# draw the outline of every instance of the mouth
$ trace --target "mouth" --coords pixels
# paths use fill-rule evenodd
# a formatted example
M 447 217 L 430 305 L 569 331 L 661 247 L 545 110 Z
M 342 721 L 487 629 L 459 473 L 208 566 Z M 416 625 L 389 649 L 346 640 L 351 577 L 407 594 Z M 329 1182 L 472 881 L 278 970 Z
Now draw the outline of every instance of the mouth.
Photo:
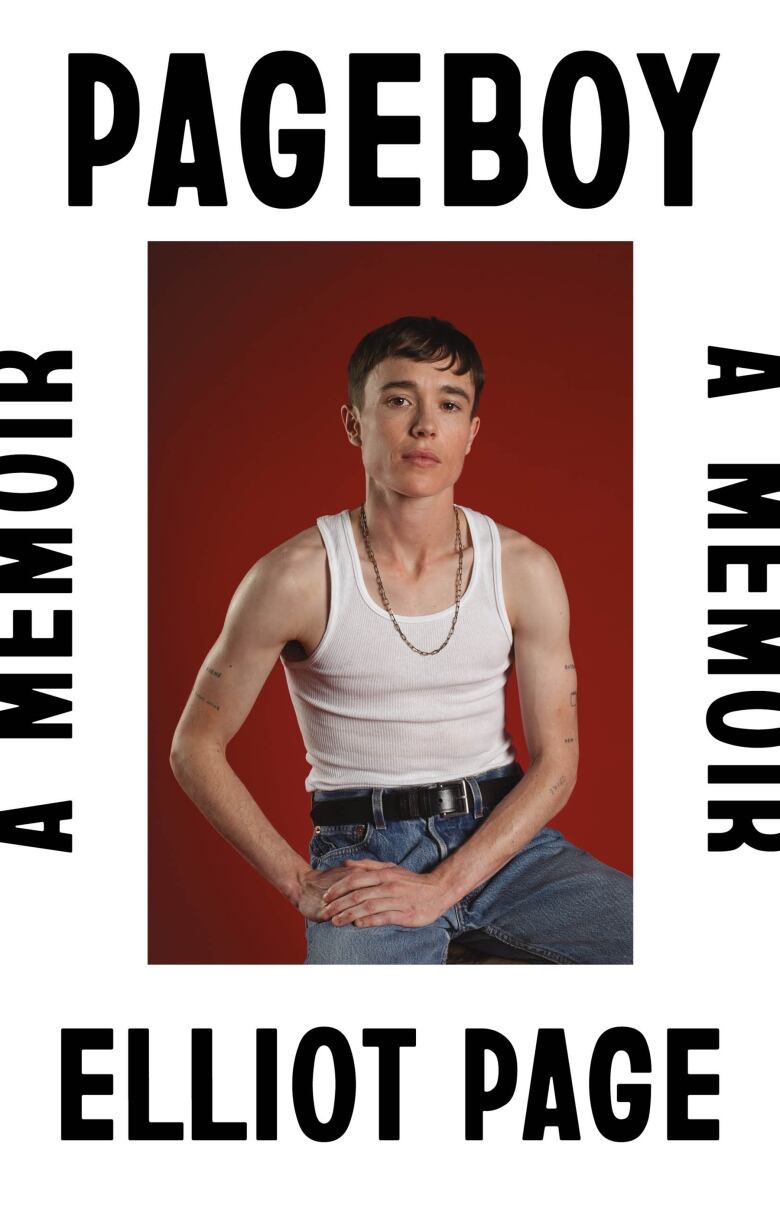
M 421 453 L 413 453 L 405 454 L 403 458 L 405 461 L 423 466 L 431 466 L 439 464 L 439 458 L 432 454 L 420 452 Z

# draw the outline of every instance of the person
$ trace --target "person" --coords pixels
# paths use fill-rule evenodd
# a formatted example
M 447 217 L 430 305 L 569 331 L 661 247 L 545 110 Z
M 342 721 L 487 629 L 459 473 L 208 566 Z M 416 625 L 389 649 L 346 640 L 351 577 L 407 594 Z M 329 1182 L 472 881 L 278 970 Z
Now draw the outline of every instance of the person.
M 219 832 L 300 911 L 306 921 L 307 963 L 444 963 L 453 937 L 483 955 L 553 963 L 627 963 L 632 959 L 631 879 L 569 843 L 549 822 L 573 793 L 578 763 L 576 672 L 570 647 L 568 599 L 554 557 L 528 537 L 454 501 L 454 488 L 478 434 L 484 371 L 474 342 L 444 319 L 412 317 L 397 319 L 365 335 L 348 362 L 349 397 L 341 412 L 347 438 L 360 451 L 365 472 L 365 504 L 325 517 L 266 554 L 249 570 L 230 603 L 223 630 L 200 670 L 174 736 L 170 761 L 180 784 Z M 314 830 L 307 862 L 277 831 L 228 764 L 226 750 L 280 656 L 307 752 Z M 514 664 L 530 765 L 522 772 L 505 725 L 505 686 Z

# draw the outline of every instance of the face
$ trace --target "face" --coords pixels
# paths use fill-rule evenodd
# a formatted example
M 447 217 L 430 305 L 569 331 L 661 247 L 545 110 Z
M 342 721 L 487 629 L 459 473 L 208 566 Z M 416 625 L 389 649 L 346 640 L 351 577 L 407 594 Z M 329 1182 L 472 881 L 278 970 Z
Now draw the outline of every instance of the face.
M 459 375 L 443 361 L 429 363 L 403 358 L 389 358 L 376 366 L 365 380 L 363 407 L 359 412 L 347 406 L 342 407 L 342 415 L 350 442 L 361 447 L 365 469 L 369 477 L 395 492 L 410 496 L 429 496 L 452 486 L 458 479 L 480 424 L 479 417 L 470 418 L 474 397 L 474 387 L 471 374 Z

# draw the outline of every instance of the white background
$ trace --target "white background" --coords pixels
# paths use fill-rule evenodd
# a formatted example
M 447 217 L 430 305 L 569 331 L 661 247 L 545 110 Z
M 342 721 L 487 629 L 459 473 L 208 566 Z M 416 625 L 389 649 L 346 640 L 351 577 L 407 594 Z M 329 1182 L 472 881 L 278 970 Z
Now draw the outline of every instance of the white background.
M 362 1197 L 381 1203 L 440 1194 L 453 1203 L 507 1196 L 564 1203 L 583 1193 L 609 1203 L 698 1193 L 715 1202 L 768 1200 L 777 1128 L 776 958 L 777 854 L 707 854 L 707 763 L 741 759 L 706 736 L 705 708 L 720 693 L 771 682 L 706 676 L 707 606 L 772 606 L 780 571 L 770 569 L 770 596 L 706 596 L 707 462 L 774 459 L 777 392 L 707 401 L 707 343 L 777 353 L 778 88 L 771 5 L 615 4 L 397 3 L 391 5 L 30 4 L 4 12 L 0 60 L 1 346 L 26 350 L 74 349 L 74 403 L 33 409 L 74 419 L 74 440 L 9 447 L 63 456 L 78 483 L 71 501 L 46 514 L 3 518 L 7 524 L 74 528 L 74 740 L 4 743 L 2 807 L 73 798 L 73 855 L 0 845 L 4 985 L 0 1037 L 0 1131 L 4 1192 L 11 1203 L 160 1201 L 174 1193 L 192 1203 L 256 1201 L 275 1193 L 335 1202 Z M 629 968 L 450 968 L 147 967 L 146 963 L 145 633 L 146 244 L 149 239 L 485 239 L 627 239 L 635 241 L 636 619 L 636 966 Z M 522 75 L 522 132 L 529 154 L 529 184 L 515 203 L 492 210 L 445 209 L 442 204 L 442 89 L 444 52 L 501 51 L 516 59 Z M 321 187 L 307 206 L 288 212 L 265 209 L 249 190 L 240 158 L 239 113 L 245 79 L 257 58 L 279 48 L 306 52 L 320 68 L 326 93 L 326 165 Z M 618 65 L 629 98 L 632 149 L 617 198 L 596 212 L 569 210 L 549 187 L 541 147 L 541 107 L 550 73 L 565 53 L 598 49 Z M 379 50 L 422 54 L 422 82 L 382 89 L 384 111 L 421 114 L 422 144 L 381 154 L 381 171 L 422 176 L 421 209 L 349 209 L 347 198 L 347 54 Z M 168 53 L 199 51 L 207 57 L 229 205 L 202 211 L 185 189 L 175 210 L 150 210 L 146 203 Z M 142 99 L 136 147 L 122 163 L 96 171 L 93 208 L 67 208 L 67 53 L 91 51 L 116 56 L 133 72 Z M 194 1143 L 189 1140 L 189 1040 L 192 1026 L 214 1027 L 216 1117 L 253 1121 L 253 1028 L 280 1028 L 279 1142 Z M 314 1025 L 337 1025 L 352 1041 L 359 1076 L 356 1114 L 346 1137 L 332 1145 L 313 1144 L 296 1127 L 289 1089 L 293 1053 L 302 1035 Z M 678 84 L 692 51 L 721 53 L 696 129 L 693 208 L 663 209 L 662 131 L 635 55 L 665 51 Z M 647 1131 L 635 1143 L 612 1145 L 597 1133 L 587 1105 L 588 1063 L 597 1035 L 614 1024 L 638 1027 L 652 1046 L 653 1110 Z M 115 1117 L 114 1143 L 62 1143 L 59 1139 L 59 1036 L 69 1026 L 114 1027 L 116 1050 L 85 1056 L 85 1070 L 114 1072 L 115 1098 L 86 1100 L 85 1114 Z M 521 1143 L 527 1081 L 537 1028 L 566 1027 L 583 1141 Z M 722 1049 L 692 1057 L 692 1069 L 720 1073 L 720 1097 L 694 1099 L 690 1113 L 722 1120 L 719 1143 L 669 1143 L 665 1136 L 665 1034 L 682 1026 L 720 1027 Z M 466 1026 L 488 1026 L 506 1033 L 517 1049 L 520 1074 L 515 1101 L 487 1118 L 483 1143 L 463 1141 L 463 1045 Z M 418 1049 L 403 1052 L 401 1144 L 377 1142 L 376 1052 L 361 1049 L 361 1030 L 368 1026 L 417 1026 Z M 128 1143 L 126 1120 L 126 1028 L 150 1027 L 152 1118 L 184 1120 L 184 1143 Z M 574 128 L 581 171 L 593 166 L 597 133 L 592 91 L 582 86 Z M 42 636 L 52 607 L 69 607 L 69 597 L 15 596 L 0 604 L 2 635 L 10 635 L 12 607 L 33 607 Z M 712 532 L 712 543 L 739 543 L 739 533 Z M 2 669 L 34 668 L 16 658 Z

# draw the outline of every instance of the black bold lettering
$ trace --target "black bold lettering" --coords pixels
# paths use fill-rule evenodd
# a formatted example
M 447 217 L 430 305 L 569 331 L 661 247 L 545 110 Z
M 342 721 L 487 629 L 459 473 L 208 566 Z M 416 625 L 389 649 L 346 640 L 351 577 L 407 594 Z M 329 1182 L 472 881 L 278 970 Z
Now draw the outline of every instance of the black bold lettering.
M 290 176 L 279 176 L 274 169 L 270 148 L 270 108 L 275 91 L 282 84 L 290 84 L 295 94 L 298 113 L 325 113 L 325 94 L 320 73 L 313 60 L 299 52 L 281 51 L 267 54 L 255 64 L 248 78 L 242 104 L 240 127 L 242 155 L 247 178 L 254 195 L 266 205 L 282 209 L 295 208 L 309 201 L 319 187 L 324 165 L 325 131 L 312 129 L 281 129 L 278 135 L 278 152 L 296 155 L 296 167 Z
M 149 1029 L 130 1029 L 128 1033 L 128 1139 L 133 1140 L 182 1140 L 184 1136 L 183 1122 L 154 1122 L 149 1119 L 150 1108 L 149 1095 Z
M 0 593 L 69 593 L 73 590 L 71 578 L 43 578 L 39 576 L 72 565 L 71 555 L 39 547 L 44 544 L 70 544 L 72 540 L 71 529 L 0 529 L 0 557 L 10 559 L 7 564 L 0 565 Z
M 113 1050 L 113 1029 L 62 1029 L 61 1034 L 61 1140 L 113 1140 L 113 1121 L 109 1119 L 83 1119 L 82 1114 L 82 1098 L 86 1095 L 113 1095 L 113 1078 L 111 1074 L 87 1074 L 82 1071 L 82 1053 L 85 1049 L 94 1050 Z
M 62 350 L 50 351 L 35 357 L 23 352 L 12 350 L 0 351 L 0 370 L 13 369 L 24 373 L 26 380 L 22 382 L 0 382 L 0 402 L 12 401 L 31 402 L 59 402 L 72 400 L 72 384 L 67 382 L 49 382 L 48 377 L 51 372 L 72 368 L 72 352 Z M 26 421 L 4 420 L 4 424 Z M 49 421 L 36 420 L 36 425 L 44 424 Z
M 720 367 L 719 376 L 708 380 L 708 397 L 719 397 L 760 390 L 780 387 L 780 356 L 750 352 L 710 345 L 708 349 L 708 363 Z M 752 370 L 738 376 L 737 368 Z
M 517 1061 L 513 1046 L 503 1033 L 490 1029 L 467 1028 L 465 1038 L 465 1139 L 470 1140 L 483 1140 L 483 1112 L 502 1108 L 511 1100 L 517 1081 Z M 487 1051 L 493 1052 L 498 1062 L 498 1074 L 495 1086 L 488 1091 L 485 1087 L 485 1055 Z
M 338 1029 L 327 1027 L 317 1027 L 307 1032 L 302 1039 L 295 1056 L 292 1078 L 292 1090 L 294 1110 L 301 1130 L 308 1138 L 321 1142 L 330 1142 L 341 1137 L 349 1126 L 354 1109 L 356 1092 L 356 1079 L 354 1062 L 349 1044 L 345 1036 Z M 315 1058 L 321 1047 L 327 1047 L 333 1059 L 335 1076 L 335 1094 L 332 1114 L 329 1120 L 321 1122 L 316 1113 L 313 1096 L 313 1072 Z
M 349 99 L 349 205 L 354 206 L 418 206 L 420 202 L 420 180 L 415 177 L 380 178 L 378 174 L 377 145 L 399 144 L 416 145 L 420 143 L 420 118 L 415 115 L 379 116 L 377 112 L 377 90 L 379 82 L 420 82 L 420 54 L 375 54 L 350 54 L 349 59 L 350 92 Z
M 759 851 L 768 852 L 777 852 L 780 848 L 780 833 L 767 834 L 755 829 L 754 820 L 780 820 L 780 802 L 754 801 L 741 801 L 709 801 L 708 806 L 708 819 L 713 820 L 728 820 L 732 822 L 731 828 L 723 832 L 711 832 L 708 836 L 708 851 L 719 852 L 728 852 L 745 845 Z
M 780 694 L 766 691 L 745 691 L 731 694 L 715 700 L 710 706 L 706 715 L 707 729 L 714 738 L 725 743 L 747 748 L 764 748 L 780 744 L 780 727 L 754 729 L 725 724 L 724 716 L 736 711 L 759 710 L 780 711 Z
M 42 720 L 71 710 L 71 702 L 42 693 L 44 688 L 70 688 L 72 684 L 71 676 L 62 674 L 0 674 L 0 701 L 14 705 L 0 711 L 0 738 L 71 738 L 73 727 L 69 724 L 41 724 Z
M 243 1140 L 247 1138 L 247 1126 L 245 1122 L 217 1121 L 213 1120 L 213 1075 L 212 1030 L 208 1028 L 192 1030 L 192 1140 Z
M 196 188 L 200 206 L 223 206 L 227 204 L 218 140 L 211 98 L 205 55 L 201 53 L 185 54 L 170 54 L 163 98 L 148 201 L 149 206 L 175 206 L 180 188 Z M 181 162 L 184 134 L 189 123 L 193 155 L 193 162 Z
M 0 842 L 11 844 L 68 852 L 72 852 L 72 834 L 63 831 L 60 827 L 61 821 L 72 819 L 72 801 L 62 801 L 53 803 L 0 810 Z M 42 829 L 31 829 L 26 826 L 41 824 Z
M 261 1140 L 277 1140 L 277 1080 L 278 1076 L 277 1035 L 276 1029 L 264 1028 L 256 1030 L 256 1139 Z
M 611 200 L 620 186 L 626 166 L 629 146 L 629 113 L 627 99 L 619 71 L 609 58 L 597 52 L 581 51 L 566 56 L 556 67 L 550 80 L 543 110 L 543 142 L 546 164 L 551 184 L 559 198 L 572 207 L 587 209 L 599 207 Z M 582 78 L 591 78 L 596 87 L 600 105 L 602 130 L 600 154 L 595 176 L 588 182 L 581 181 L 575 171 L 571 141 L 571 119 L 574 90 Z
M 688 1114 L 688 1098 L 692 1095 L 717 1095 L 719 1091 L 719 1078 L 717 1074 L 691 1074 L 688 1070 L 688 1052 L 693 1049 L 719 1050 L 719 1031 L 715 1029 L 670 1029 L 668 1033 L 667 1050 L 667 1138 L 677 1140 L 717 1140 L 719 1136 L 719 1121 L 715 1119 L 689 1119 Z
M 639 53 L 638 59 L 664 132 L 664 206 L 690 206 L 692 202 L 692 143 L 693 131 L 719 57 L 717 53 L 692 53 L 679 92 L 675 86 L 665 55 L 660 53 Z
M 363 1029 L 363 1046 L 376 1046 L 379 1050 L 379 1140 L 398 1140 L 400 1133 L 400 1047 L 414 1047 L 416 1043 L 416 1033 L 414 1029 Z
M 92 206 L 93 200 L 93 167 L 113 163 L 126 156 L 133 147 L 138 130 L 140 112 L 139 95 L 133 76 L 125 66 L 117 60 L 101 54 L 69 54 L 68 59 L 68 89 L 69 101 L 68 124 L 68 204 Z M 95 86 L 99 82 L 109 88 L 113 103 L 113 121 L 108 133 L 100 139 L 95 139 Z
M 10 491 L 0 491 L 0 509 L 15 511 L 25 511 L 46 509 L 62 504 L 71 496 L 74 484 L 72 472 L 63 462 L 47 457 L 31 454 L 15 454 L 0 457 L 0 478 L 6 474 L 23 473 L 55 477 L 55 485 L 45 490 L 28 492 Z
M 780 501 L 765 496 L 780 491 L 780 465 L 717 464 L 709 466 L 708 475 L 710 479 L 728 478 L 737 479 L 730 484 L 710 490 L 707 497 L 712 502 L 740 510 L 745 514 L 712 513 L 708 515 L 708 527 L 771 528 L 780 527 Z
M 645 1129 L 649 1118 L 652 1087 L 648 1084 L 619 1085 L 616 1089 L 616 1101 L 630 1104 L 626 1117 L 617 1117 L 614 1112 L 611 1090 L 611 1074 L 614 1058 L 619 1051 L 628 1053 L 631 1073 L 651 1073 L 651 1059 L 648 1045 L 642 1033 L 632 1027 L 615 1027 L 603 1032 L 595 1045 L 590 1067 L 589 1084 L 591 1106 L 595 1124 L 602 1135 L 613 1142 L 623 1142 L 635 1140 Z
M 708 640 L 709 647 L 738 655 L 741 660 L 719 659 L 708 659 L 708 673 L 775 673 L 780 671 L 780 647 L 764 643 L 780 636 L 780 610 L 709 610 L 708 623 L 715 625 L 733 624 L 742 626 L 728 632 L 712 636 Z
M 57 610 L 52 613 L 52 635 L 48 637 L 32 637 L 32 610 L 14 610 L 12 633 L 11 638 L 0 638 L 0 656 L 70 656 L 72 652 L 72 615 L 71 611 Z
M 5 438 L 70 438 L 72 434 L 72 420 L 34 419 L 0 419 L 0 439 Z
M 530 1081 L 527 1107 L 522 1140 L 543 1140 L 546 1127 L 557 1127 L 561 1140 L 580 1140 L 576 1106 L 564 1030 L 560 1028 L 544 1028 L 539 1030 Z M 551 1084 L 555 1095 L 555 1107 L 548 1107 L 547 1102 Z
M 708 769 L 708 783 L 775 783 L 780 782 L 780 766 L 766 765 L 710 765 Z
M 516 64 L 506 55 L 494 53 L 444 55 L 445 120 L 444 127 L 444 205 L 503 205 L 515 199 L 522 191 L 527 181 L 528 169 L 527 151 L 519 133 L 521 122 L 521 76 Z M 496 113 L 489 121 L 474 121 L 472 106 L 472 84 L 476 78 L 493 80 L 496 91 Z M 475 180 L 472 175 L 472 155 L 474 150 L 492 150 L 499 158 L 499 171 L 493 179 Z
M 780 564 L 780 546 L 727 546 L 722 545 L 708 547 L 708 592 L 725 592 L 727 588 L 727 571 L 729 565 L 746 565 L 748 569 L 748 592 L 766 592 L 768 588 L 768 580 L 767 569 L 769 565 Z

